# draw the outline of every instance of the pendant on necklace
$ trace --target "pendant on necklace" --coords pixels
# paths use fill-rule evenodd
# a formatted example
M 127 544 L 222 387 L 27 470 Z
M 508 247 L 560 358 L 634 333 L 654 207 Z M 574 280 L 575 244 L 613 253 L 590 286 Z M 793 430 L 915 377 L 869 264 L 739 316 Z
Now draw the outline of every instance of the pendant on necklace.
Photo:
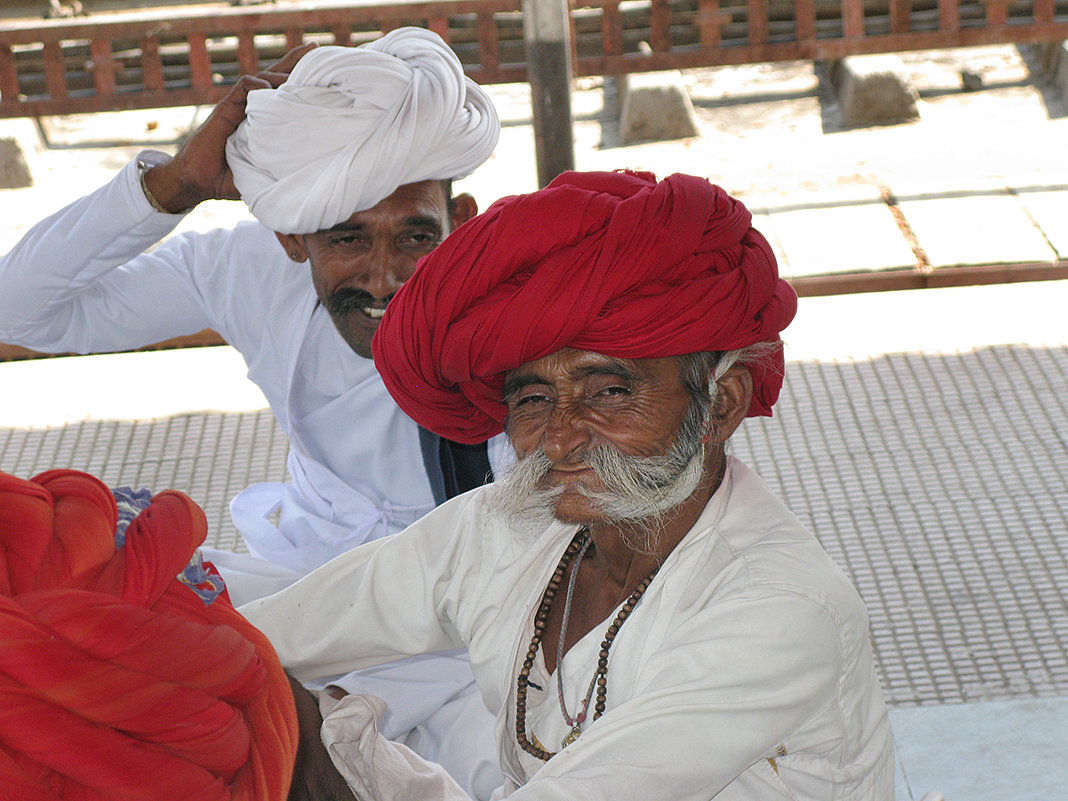
M 578 739 L 582 732 L 580 724 L 576 724 L 561 741 L 561 747 L 565 748 Z

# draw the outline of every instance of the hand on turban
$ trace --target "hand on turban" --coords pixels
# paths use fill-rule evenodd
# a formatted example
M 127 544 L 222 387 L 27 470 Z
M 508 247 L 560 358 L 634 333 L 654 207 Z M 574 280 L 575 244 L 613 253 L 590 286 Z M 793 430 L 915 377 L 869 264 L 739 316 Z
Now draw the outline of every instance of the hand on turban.
M 498 139 L 500 124 L 492 102 L 479 86 L 465 76 L 458 58 L 439 36 L 425 29 L 400 28 L 373 42 L 355 48 L 331 46 L 317 48 L 304 55 L 278 90 L 253 90 L 247 98 L 247 117 L 227 142 L 226 155 L 236 186 L 255 217 L 267 227 L 282 233 L 310 233 L 332 227 L 389 196 L 400 185 L 434 179 L 464 178 L 490 156 Z
M 732 350 L 760 342 L 776 342 L 796 311 L 796 294 L 779 276 L 769 243 L 751 226 L 751 215 L 741 203 L 704 179 L 676 174 L 659 183 L 649 173 L 565 173 L 540 192 L 502 199 L 450 235 L 420 266 L 390 304 L 372 343 L 376 366 L 394 399 L 416 422 L 442 436 L 470 444 L 500 433 L 507 413 L 501 396 L 504 372 L 569 347 L 627 359 L 666 357 L 704 351 Z M 770 363 L 753 369 L 754 393 L 749 415 L 769 414 L 781 388 L 783 368 L 781 348 Z
M 296 715 L 287 679 L 266 639 L 234 611 L 225 594 L 207 603 L 188 584 L 175 580 L 207 533 L 203 512 L 185 496 L 173 490 L 157 494 L 126 530 L 124 544 L 116 548 L 117 505 L 108 489 L 91 475 L 58 469 L 25 481 L 0 472 L 0 736 L 0 796 L 6 801 L 232 801 L 284 801 L 296 754 Z

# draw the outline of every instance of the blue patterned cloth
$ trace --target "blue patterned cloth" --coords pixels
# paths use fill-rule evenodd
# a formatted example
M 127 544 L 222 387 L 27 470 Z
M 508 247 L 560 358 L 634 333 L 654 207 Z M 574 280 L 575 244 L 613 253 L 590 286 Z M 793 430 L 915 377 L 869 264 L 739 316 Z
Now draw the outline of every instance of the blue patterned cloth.
M 133 520 L 151 504 L 152 493 L 146 489 L 135 490 L 130 487 L 125 486 L 111 489 L 118 509 L 118 519 L 115 535 L 116 549 L 120 548 L 124 545 L 126 532 Z M 201 552 L 197 549 L 190 562 L 177 576 L 177 580 L 189 586 L 207 606 L 211 604 L 225 589 L 225 584 L 221 576 L 210 574 L 204 565 Z

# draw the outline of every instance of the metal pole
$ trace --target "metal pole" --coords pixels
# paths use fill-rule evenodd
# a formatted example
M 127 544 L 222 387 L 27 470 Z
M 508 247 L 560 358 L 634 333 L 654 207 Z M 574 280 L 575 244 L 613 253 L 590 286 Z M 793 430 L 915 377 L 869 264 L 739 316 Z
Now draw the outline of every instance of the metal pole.
M 529 81 L 531 89 L 538 181 L 540 187 L 545 187 L 556 175 L 575 168 L 571 112 L 571 81 L 572 77 L 569 0 L 523 0 L 524 34 Z

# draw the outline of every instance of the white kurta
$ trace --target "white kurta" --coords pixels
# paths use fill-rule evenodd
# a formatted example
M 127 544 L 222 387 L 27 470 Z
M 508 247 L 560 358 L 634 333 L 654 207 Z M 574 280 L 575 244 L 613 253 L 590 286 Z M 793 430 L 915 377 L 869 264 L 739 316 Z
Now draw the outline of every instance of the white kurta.
M 232 517 L 254 556 L 211 551 L 237 604 L 274 592 L 355 545 L 401 530 L 435 506 L 420 450 L 418 428 L 393 402 L 370 360 L 357 356 L 344 342 L 314 294 L 308 266 L 290 261 L 272 232 L 252 221 L 231 229 L 178 235 L 150 251 L 182 217 L 154 212 L 141 191 L 136 163 L 132 161 L 112 182 L 36 225 L 0 263 L 0 341 L 50 352 L 93 353 L 126 350 L 211 327 L 243 355 L 249 378 L 261 388 L 290 444 L 287 466 L 293 483 L 256 484 L 239 494 L 231 504 Z M 481 706 L 464 655 L 454 654 L 409 665 L 377 670 L 339 682 L 352 692 L 373 692 L 390 700 L 389 735 L 413 743 L 424 755 L 441 758 L 445 732 L 457 718 L 456 699 L 466 693 L 472 705 Z M 483 787 L 487 766 L 493 766 L 491 718 L 485 713 L 486 733 L 453 768 L 463 783 Z M 267 518 L 280 511 L 277 526 Z
M 575 528 L 555 523 L 535 540 L 517 538 L 485 505 L 483 489 L 449 501 L 399 535 L 349 552 L 277 595 L 248 604 L 240 610 L 272 640 L 284 664 L 298 676 L 311 677 L 384 662 L 410 654 L 466 646 L 485 703 L 496 712 L 499 758 L 515 799 L 606 801 L 777 801 L 819 799 L 890 801 L 893 797 L 893 750 L 887 715 L 874 670 L 866 610 L 853 587 L 813 538 L 746 466 L 730 458 L 725 479 L 691 531 L 668 558 L 612 644 L 607 681 L 607 712 L 547 764 L 518 749 L 514 729 L 516 679 L 532 633 L 534 609 Z M 553 750 L 568 731 L 555 699 L 555 679 L 540 665 L 532 676 L 547 692 L 528 695 L 528 731 Z M 567 708 L 574 710 L 585 693 L 609 618 L 565 654 Z M 391 786 L 399 799 L 407 796 L 394 770 L 389 776 L 360 776 L 370 786 Z M 377 769 L 364 750 L 355 754 L 357 772 Z

